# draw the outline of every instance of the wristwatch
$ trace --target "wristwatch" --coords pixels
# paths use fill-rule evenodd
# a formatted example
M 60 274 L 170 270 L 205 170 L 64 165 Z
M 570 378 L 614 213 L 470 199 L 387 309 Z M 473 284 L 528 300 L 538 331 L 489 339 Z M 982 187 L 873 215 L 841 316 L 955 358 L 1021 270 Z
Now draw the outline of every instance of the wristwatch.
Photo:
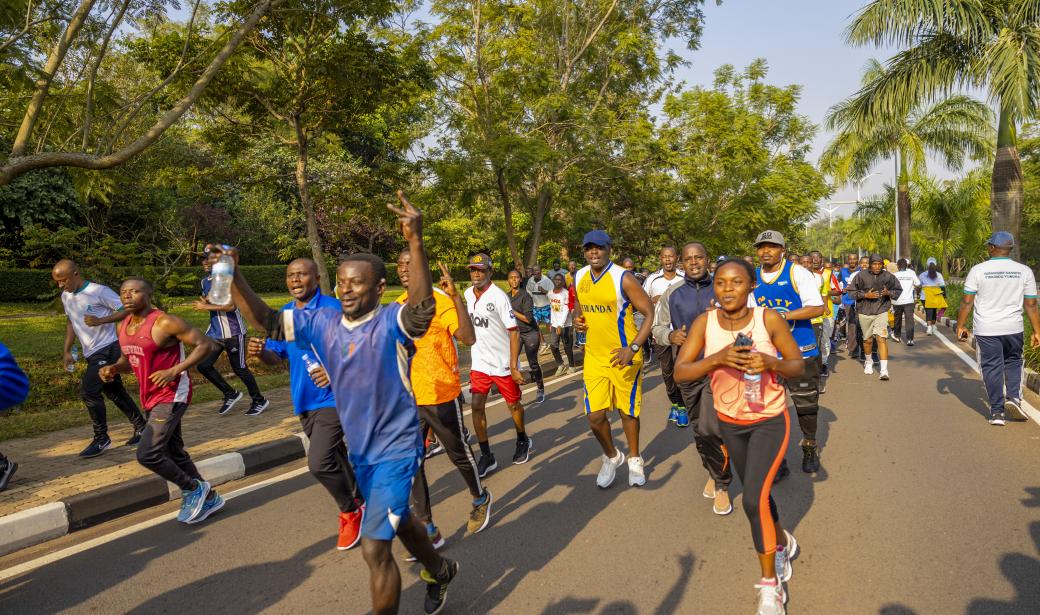
M 641 347 L 641 345 L 636 343 L 632 343 L 631 345 L 630 343 L 629 349 L 634 353 L 638 353 Z

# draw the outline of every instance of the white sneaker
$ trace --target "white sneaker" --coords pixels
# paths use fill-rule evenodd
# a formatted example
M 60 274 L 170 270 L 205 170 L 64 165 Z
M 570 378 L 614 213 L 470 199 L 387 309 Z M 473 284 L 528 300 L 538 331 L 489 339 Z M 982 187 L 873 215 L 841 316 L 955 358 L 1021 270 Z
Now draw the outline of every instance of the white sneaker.
M 775 559 L 776 573 L 781 582 L 788 582 L 792 576 L 793 570 L 791 563 L 792 560 L 797 557 L 799 548 L 796 539 L 786 530 L 784 530 L 787 540 L 786 548 L 778 544 Z
M 641 486 L 645 484 L 646 480 L 644 470 L 644 463 L 641 457 L 630 457 L 628 461 L 629 475 L 629 486 Z
M 926 335 L 930 335 L 929 336 L 933 334 L 933 325 L 928 325 L 926 328 Z
M 787 599 L 786 593 L 781 582 L 773 578 L 772 583 L 759 583 L 754 586 L 759 592 L 759 600 L 756 615 L 785 615 L 786 612 L 784 606 Z
M 879 379 L 883 381 L 888 381 L 890 378 L 889 373 L 887 370 L 884 370 L 880 371 Z
M 864 375 L 873 375 L 873 362 L 869 359 L 865 362 L 864 369 Z
M 614 459 L 609 458 L 605 455 L 601 455 L 602 461 L 602 465 L 597 477 L 597 485 L 601 488 L 606 488 L 610 486 L 615 479 L 617 468 L 624 462 L 625 458 L 624 454 L 619 449 Z

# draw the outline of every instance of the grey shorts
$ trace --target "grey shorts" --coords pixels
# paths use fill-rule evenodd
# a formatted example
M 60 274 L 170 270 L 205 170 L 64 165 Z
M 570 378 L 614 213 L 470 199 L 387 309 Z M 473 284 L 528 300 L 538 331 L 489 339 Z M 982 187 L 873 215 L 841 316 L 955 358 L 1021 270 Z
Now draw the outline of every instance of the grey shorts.
M 863 338 L 867 339 L 871 337 L 888 338 L 888 312 L 876 315 L 870 315 L 858 314 L 858 319 Z

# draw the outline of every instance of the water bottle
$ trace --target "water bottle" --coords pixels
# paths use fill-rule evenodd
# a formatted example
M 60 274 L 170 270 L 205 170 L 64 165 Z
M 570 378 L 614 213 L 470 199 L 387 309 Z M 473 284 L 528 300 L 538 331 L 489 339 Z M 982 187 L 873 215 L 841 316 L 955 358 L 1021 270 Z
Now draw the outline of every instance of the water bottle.
M 302 355 L 302 359 L 306 367 L 308 374 L 312 374 L 316 371 L 322 368 L 321 364 L 317 361 L 312 358 L 307 352 Z
M 69 373 L 73 373 L 75 370 L 75 364 L 79 359 L 79 353 L 75 344 L 71 348 L 70 352 L 73 362 L 69 364 L 66 368 Z
M 233 281 L 234 269 L 234 263 L 232 258 L 226 254 L 222 254 L 219 258 L 213 265 L 211 272 L 212 280 L 212 284 L 207 298 L 210 303 L 216 305 L 227 305 L 232 301 L 231 292 L 231 286 Z
M 750 374 L 745 372 L 743 376 L 744 390 L 744 397 L 752 412 L 760 412 L 764 405 L 764 401 L 762 387 L 762 378 L 761 374 Z M 746 349 L 747 353 L 753 351 L 753 339 L 744 333 L 740 333 L 735 341 L 734 348 L 739 349 Z

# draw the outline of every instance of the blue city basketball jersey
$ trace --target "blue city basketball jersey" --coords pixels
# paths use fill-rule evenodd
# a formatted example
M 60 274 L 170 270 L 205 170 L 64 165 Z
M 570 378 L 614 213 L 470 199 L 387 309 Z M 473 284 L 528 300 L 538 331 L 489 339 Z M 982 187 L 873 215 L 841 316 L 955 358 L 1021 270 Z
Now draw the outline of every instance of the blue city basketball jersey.
M 422 446 L 417 408 L 410 382 L 410 359 L 415 347 L 400 323 L 401 304 L 390 304 L 378 308 L 363 321 L 348 322 L 339 310 L 329 309 L 305 310 L 288 310 L 281 312 L 283 332 L 287 341 L 316 348 L 330 378 L 336 407 L 345 435 L 352 463 L 367 465 L 386 460 L 395 460 L 417 455 Z
M 760 266 L 756 271 L 757 284 L 754 290 L 754 295 L 757 305 L 770 308 L 782 313 L 794 311 L 803 307 L 801 297 L 792 274 L 793 264 L 785 259 L 780 274 L 771 282 L 764 282 Z M 814 357 L 819 354 L 816 338 L 810 319 L 789 321 L 792 334 L 802 353 L 804 358 Z

